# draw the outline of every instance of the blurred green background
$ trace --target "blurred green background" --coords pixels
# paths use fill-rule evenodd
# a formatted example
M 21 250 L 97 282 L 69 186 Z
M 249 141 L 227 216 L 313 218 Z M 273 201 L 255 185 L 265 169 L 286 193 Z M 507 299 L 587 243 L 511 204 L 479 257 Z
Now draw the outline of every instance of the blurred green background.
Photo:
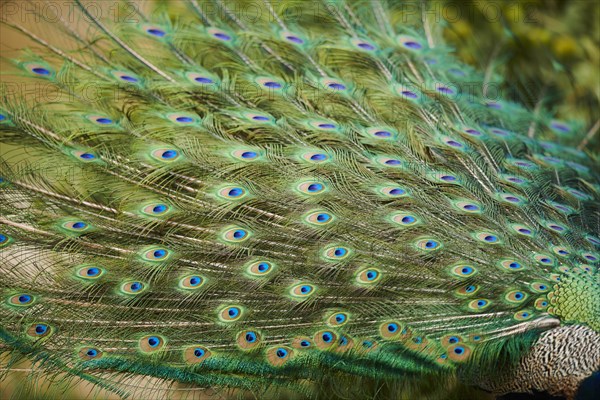
M 593 0 L 436 0 L 427 2 L 432 17 L 436 6 L 447 23 L 443 33 L 448 43 L 455 48 L 459 58 L 480 70 L 485 70 L 491 65 L 495 73 L 504 77 L 506 93 L 515 93 L 515 99 L 533 109 L 541 98 L 545 107 L 554 112 L 559 119 L 581 119 L 587 129 L 591 129 L 600 117 L 600 2 Z M 600 134 L 596 133 L 586 148 L 600 153 Z

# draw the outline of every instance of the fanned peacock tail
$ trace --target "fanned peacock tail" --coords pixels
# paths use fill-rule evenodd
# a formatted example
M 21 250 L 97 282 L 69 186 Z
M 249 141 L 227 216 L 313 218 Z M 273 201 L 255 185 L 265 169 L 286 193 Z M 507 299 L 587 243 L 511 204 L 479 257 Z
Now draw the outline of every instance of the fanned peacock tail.
M 31 363 L 32 375 L 68 387 L 77 381 L 89 381 L 92 395 L 139 398 L 206 395 L 206 388 L 221 396 L 293 397 L 376 396 L 418 398 L 422 385 L 450 388 L 458 380 L 496 393 L 537 390 L 573 396 L 580 381 L 600 367 L 599 181 L 597 155 L 575 148 L 585 134 L 582 124 L 555 120 L 551 112 L 485 96 L 486 83 L 500 83 L 500 76 L 485 76 L 456 60 L 434 30 L 407 21 L 400 2 L 255 3 L 191 1 L 111 4 L 109 10 L 78 1 L 60 18 L 32 27 L 4 21 L 30 42 L 30 50 L 3 62 L 11 79 L 45 93 L 41 96 L 6 90 L 1 100 L 0 261 L 0 346 L 6 371 L 26 357 Z M 261 11 L 241 17 L 249 6 Z

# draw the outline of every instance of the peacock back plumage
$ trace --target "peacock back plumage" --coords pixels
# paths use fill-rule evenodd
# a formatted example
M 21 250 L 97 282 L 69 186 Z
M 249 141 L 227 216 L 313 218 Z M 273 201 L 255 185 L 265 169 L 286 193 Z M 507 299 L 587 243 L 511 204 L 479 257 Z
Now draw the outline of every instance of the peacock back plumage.
M 101 5 L 78 1 L 59 19 L 32 27 L 8 20 L 4 23 L 30 41 L 30 50 L 4 62 L 11 80 L 36 90 L 5 91 L 0 104 L 1 179 L 0 346 L 7 372 L 24 358 L 30 361 L 32 374 L 68 388 L 74 381 L 88 381 L 94 396 L 202 398 L 209 390 L 223 396 L 326 398 L 336 395 L 356 398 L 380 396 L 420 398 L 423 386 L 451 387 L 460 381 L 465 394 L 474 385 L 496 394 L 533 390 L 573 396 L 580 382 L 600 367 L 600 237 L 600 190 L 597 152 L 576 147 L 586 134 L 581 123 L 556 120 L 550 111 L 487 96 L 486 89 L 501 77 L 478 72 L 457 60 L 430 24 L 408 20 L 400 2 L 298 2 L 191 1 Z

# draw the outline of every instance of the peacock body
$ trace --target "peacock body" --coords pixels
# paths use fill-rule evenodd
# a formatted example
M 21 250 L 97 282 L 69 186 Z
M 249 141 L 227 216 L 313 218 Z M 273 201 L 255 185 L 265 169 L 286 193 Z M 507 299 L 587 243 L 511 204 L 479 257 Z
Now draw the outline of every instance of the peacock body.
M 242 397 L 251 392 L 259 398 L 445 398 L 456 387 L 460 398 L 476 398 L 472 386 L 496 394 L 538 390 L 573 397 L 582 381 L 600 368 L 600 203 L 598 156 L 577 148 L 583 126 L 554 119 L 551 112 L 485 96 L 486 83 L 500 81 L 460 63 L 427 23 L 406 23 L 400 2 L 256 3 L 191 1 L 95 4 L 76 1 L 63 16 L 32 27 L 9 20 L 3 21 L 30 42 L 30 50 L 4 63 L 12 80 L 44 89 L 43 96 L 5 90 L 0 105 L 1 181 L 0 252 L 0 349 L 4 378 L 25 359 L 36 383 L 50 382 L 65 391 L 76 382 L 89 382 L 89 396 L 144 398 Z

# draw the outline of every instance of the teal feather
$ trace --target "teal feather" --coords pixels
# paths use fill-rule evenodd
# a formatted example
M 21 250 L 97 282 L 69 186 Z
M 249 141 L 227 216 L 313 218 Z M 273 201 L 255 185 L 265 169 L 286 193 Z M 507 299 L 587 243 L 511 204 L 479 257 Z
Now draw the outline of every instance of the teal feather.
M 533 372 L 518 382 L 504 379 L 527 372 L 527 360 L 554 340 L 555 329 L 572 329 L 573 340 L 590 351 L 572 356 L 571 370 L 555 372 L 578 379 L 547 383 L 545 391 L 573 396 L 578 383 L 600 366 L 596 339 L 600 334 L 599 177 L 597 153 L 575 149 L 584 136 L 581 122 L 557 120 L 549 111 L 531 111 L 518 103 L 485 97 L 484 76 L 458 61 L 438 37 L 419 23 L 402 24 L 402 6 L 393 2 L 325 2 L 316 4 L 317 12 L 286 20 L 287 3 L 257 3 L 263 13 L 249 23 L 234 11 L 248 2 L 189 2 L 115 3 L 114 13 L 130 13 L 136 23 L 94 15 L 86 3 L 76 1 L 73 17 L 86 28 L 68 21 L 34 27 L 5 22 L 33 42 L 30 50 L 5 63 L 13 79 L 50 86 L 61 96 L 53 100 L 8 96 L 0 98 L 1 173 L 0 262 L 0 351 L 7 360 L 0 382 L 20 360 L 27 360 L 37 383 L 53 382 L 65 396 L 74 382 L 88 381 L 95 396 L 145 398 L 204 395 L 317 398 L 452 397 L 458 391 L 469 396 L 486 396 L 478 387 L 498 394 L 541 387 Z

